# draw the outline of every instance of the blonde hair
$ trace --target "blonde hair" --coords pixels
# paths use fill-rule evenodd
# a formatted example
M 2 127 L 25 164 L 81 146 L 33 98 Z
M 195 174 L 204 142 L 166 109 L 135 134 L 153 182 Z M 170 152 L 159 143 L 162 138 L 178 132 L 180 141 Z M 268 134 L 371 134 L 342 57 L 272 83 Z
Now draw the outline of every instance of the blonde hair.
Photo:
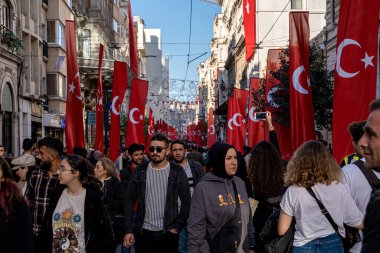
M 113 162 L 109 159 L 104 157 L 102 158 L 101 158 L 97 161 L 101 163 L 103 167 L 106 171 L 108 177 L 115 177 L 116 173 L 115 175 L 115 170 Z
M 285 182 L 286 186 L 295 185 L 306 187 L 311 187 L 318 183 L 329 185 L 335 181 L 340 182 L 341 178 L 341 170 L 337 163 L 328 150 L 323 144 L 317 141 L 308 141 L 301 145 L 294 154 L 287 166 L 287 171 L 285 175 Z

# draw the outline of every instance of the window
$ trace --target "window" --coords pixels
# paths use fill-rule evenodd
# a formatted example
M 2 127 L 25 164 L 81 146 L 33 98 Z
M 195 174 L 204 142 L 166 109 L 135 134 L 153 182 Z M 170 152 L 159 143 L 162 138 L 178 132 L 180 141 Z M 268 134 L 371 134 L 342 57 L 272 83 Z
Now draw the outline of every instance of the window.
M 56 20 L 51 20 L 47 21 L 47 42 L 50 43 L 56 44 L 62 47 L 63 48 L 65 48 L 65 30 L 63 25 L 60 21 Z
M 84 29 L 83 34 L 83 57 L 88 58 L 91 56 L 91 30 L 89 29 Z
M 291 0 L 291 9 L 302 9 L 302 0 Z
M 117 20 L 115 19 L 113 19 L 112 24 L 112 28 L 114 32 L 117 32 L 118 26 Z
M 0 0 L 0 21 L 1 25 L 2 25 L 10 29 L 11 29 L 10 23 L 11 25 L 10 18 L 10 11 L 11 9 L 9 3 L 5 0 Z
M 72 8 L 72 0 L 66 0 L 67 5 L 71 8 Z
M 60 97 L 66 99 L 66 77 L 61 74 L 55 73 L 50 73 L 52 74 L 47 74 L 47 95 L 56 97 Z

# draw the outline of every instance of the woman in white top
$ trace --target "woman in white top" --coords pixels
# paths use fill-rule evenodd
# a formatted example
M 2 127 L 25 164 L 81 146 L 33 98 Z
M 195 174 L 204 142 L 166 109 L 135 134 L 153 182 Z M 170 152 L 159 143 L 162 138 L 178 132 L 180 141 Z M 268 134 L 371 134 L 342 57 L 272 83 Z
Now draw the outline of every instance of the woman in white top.
M 340 235 L 345 237 L 344 224 L 361 229 L 363 225 L 363 215 L 356 205 L 345 186 L 341 182 L 341 170 L 336 162 L 327 149 L 322 143 L 315 141 L 308 141 L 299 147 L 293 156 L 287 167 L 287 172 L 285 176 L 285 184 L 289 186 L 281 202 L 281 212 L 278 225 L 278 231 L 279 235 L 285 234 L 290 227 L 293 217 L 295 218 L 295 232 L 292 253 L 316 252 L 344 253 L 343 246 L 339 236 L 320 209 L 316 201 L 305 188 L 309 187 L 313 190 L 317 198 L 322 202 L 334 221 L 338 226 Z

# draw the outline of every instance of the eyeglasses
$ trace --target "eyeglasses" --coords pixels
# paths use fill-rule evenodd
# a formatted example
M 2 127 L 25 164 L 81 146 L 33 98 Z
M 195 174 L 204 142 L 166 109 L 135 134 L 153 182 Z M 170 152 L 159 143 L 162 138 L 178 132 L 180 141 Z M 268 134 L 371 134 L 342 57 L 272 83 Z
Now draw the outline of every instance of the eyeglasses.
M 161 147 L 159 146 L 155 147 L 153 146 L 149 146 L 149 149 L 148 147 L 149 152 L 153 153 L 155 149 L 158 153 L 160 153 L 165 149 L 167 149 L 165 147 Z
M 59 172 L 62 173 L 64 171 L 76 171 L 73 169 L 65 169 L 62 165 L 59 169 Z

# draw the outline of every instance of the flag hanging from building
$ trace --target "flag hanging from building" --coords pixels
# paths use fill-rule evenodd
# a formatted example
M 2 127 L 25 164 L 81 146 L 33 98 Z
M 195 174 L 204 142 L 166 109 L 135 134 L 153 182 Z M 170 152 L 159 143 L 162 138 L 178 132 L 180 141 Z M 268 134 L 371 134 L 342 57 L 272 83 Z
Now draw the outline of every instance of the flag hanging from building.
M 243 149 L 245 141 L 246 133 L 246 128 L 245 111 L 247 99 L 248 99 L 249 91 L 234 88 L 233 92 L 233 96 L 228 99 L 227 124 L 227 135 L 226 142 L 232 145 L 239 151 L 243 153 Z
M 129 39 L 130 59 L 130 63 L 131 69 L 136 78 L 139 76 L 138 73 L 138 67 L 137 48 L 136 43 L 134 30 L 134 26 L 132 12 L 131 4 L 130 0 L 128 2 L 128 4 L 129 28 Z
M 292 149 L 295 150 L 304 142 L 315 138 L 314 115 L 312 96 L 312 90 L 310 81 L 309 64 L 309 38 L 310 34 L 309 27 L 309 12 L 291 12 L 289 16 L 290 18 L 290 31 L 289 35 L 290 51 L 289 75 L 290 87 L 290 122 L 292 145 Z
M 254 104 L 253 92 L 257 91 L 259 90 L 260 82 L 260 78 L 250 78 L 249 100 L 248 113 L 248 146 L 253 148 L 257 143 L 263 140 L 269 140 L 269 138 L 264 138 L 267 136 L 265 135 L 266 129 L 266 124 L 263 120 L 259 120 L 255 119 L 254 114 L 255 112 L 259 112 Z
M 153 112 L 151 108 L 149 110 L 148 128 L 147 135 L 146 147 L 146 151 L 148 154 L 148 149 L 150 142 L 151 137 L 155 134 L 154 121 Z
M 338 26 L 337 44 L 337 50 L 334 83 L 333 112 L 333 153 L 338 162 L 346 155 L 353 152 L 351 143 L 351 139 L 347 131 L 348 126 L 351 122 L 356 121 L 365 120 L 369 112 L 368 108 L 370 103 L 376 96 L 376 84 L 378 64 L 378 32 L 379 0 L 358 1 L 350 0 L 340 1 L 340 10 Z
M 119 155 L 120 137 L 120 117 L 121 107 L 127 87 L 127 66 L 125 62 L 114 61 L 114 70 L 113 87 L 111 109 L 111 114 L 110 137 L 110 150 L 109 157 L 114 162 Z
M 148 81 L 135 78 L 132 82 L 130 101 L 129 108 L 129 113 L 127 125 L 126 143 L 127 147 L 134 143 L 143 144 L 145 143 L 144 138 L 144 121 L 145 107 L 145 103 L 147 96 L 149 83 Z
M 209 110 L 208 115 L 207 140 L 207 147 L 210 148 L 216 141 L 216 134 L 214 121 L 214 117 L 212 108 L 210 106 Z
M 251 59 L 254 55 L 256 44 L 256 29 L 255 8 L 255 0 L 243 0 L 243 10 L 244 26 L 245 40 L 246 56 L 246 60 L 247 62 L 251 60 Z
M 103 106 L 103 102 L 102 81 L 102 66 L 103 48 L 103 44 L 99 44 L 99 51 L 98 72 L 97 100 L 96 107 L 96 130 L 95 143 L 95 147 L 94 145 L 95 150 L 100 150 L 104 155 L 104 125 Z
M 266 79 L 265 91 L 266 103 L 270 106 L 266 109 L 271 112 L 273 125 L 274 126 L 280 149 L 282 159 L 287 160 L 291 158 L 293 152 L 292 147 L 291 136 L 290 131 L 290 127 L 280 124 L 276 122 L 277 112 L 279 106 L 273 101 L 272 97 L 274 94 L 283 92 L 277 85 L 280 81 L 272 76 L 272 72 L 276 72 L 281 66 L 280 54 L 283 52 L 283 49 L 269 49 L 267 58 Z
M 66 112 L 66 127 L 65 131 L 67 151 L 68 154 L 72 154 L 73 147 L 77 146 L 84 147 L 85 145 L 84 135 L 83 114 L 83 105 L 80 86 L 80 78 L 78 64 L 76 44 L 75 27 L 75 21 L 66 20 L 66 48 L 67 70 L 67 89 Z

